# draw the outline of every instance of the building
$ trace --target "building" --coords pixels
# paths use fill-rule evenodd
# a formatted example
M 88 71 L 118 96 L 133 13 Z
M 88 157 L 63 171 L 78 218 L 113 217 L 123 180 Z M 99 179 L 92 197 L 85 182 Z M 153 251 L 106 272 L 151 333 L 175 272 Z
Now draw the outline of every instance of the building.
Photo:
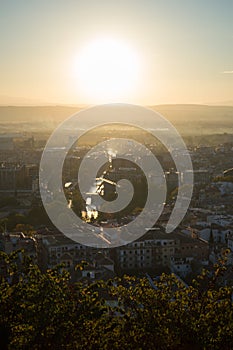
M 29 237 L 25 236 L 22 232 L 15 232 L 7 233 L 9 232 L 5 232 L 0 234 L 0 250 L 6 252 L 4 253 L 9 254 L 17 250 L 23 250 L 26 255 L 33 259 L 34 262 L 38 262 L 37 261 L 36 242 L 34 238 Z
M 2 162 L 0 165 L 0 191 L 7 192 L 21 191 L 25 190 L 32 191 L 32 185 L 34 180 L 38 178 L 39 170 L 38 165 L 32 164 L 28 165 L 15 163 L 10 163 Z
M 192 257 L 197 260 L 204 263 L 204 262 L 208 261 L 209 251 L 209 247 L 208 243 L 197 238 L 193 238 L 179 232 L 166 233 L 161 229 L 157 230 L 153 230 L 149 231 L 142 237 L 128 245 L 117 248 L 117 254 L 116 263 L 120 271 L 135 270 L 140 270 L 145 271 L 149 269 L 159 269 L 166 268 L 170 269 L 171 265 L 171 261 L 173 257 L 184 259 Z
M 182 258 L 178 256 L 179 257 L 172 257 L 171 260 L 171 272 L 175 273 L 176 274 L 182 278 L 185 278 L 188 274 L 192 272 L 191 263 L 191 262 L 193 259 L 192 257 L 188 258 Z
M 38 233 L 36 237 L 37 243 L 38 263 L 42 271 L 44 271 L 48 268 L 53 268 L 61 264 L 70 272 L 73 280 L 80 278 L 76 270 L 76 266 L 80 264 L 83 260 L 89 264 L 85 268 L 86 274 L 92 270 L 93 273 L 87 276 L 82 274 L 82 277 L 92 276 L 109 271 L 114 274 L 114 262 L 109 257 L 109 252 L 105 250 L 103 251 L 95 248 L 89 247 L 73 241 L 60 232 L 55 232 L 46 230 L 48 231 Z
M 109 279 L 115 277 L 114 268 L 114 264 L 113 260 L 108 257 L 104 256 L 106 255 L 101 252 L 98 252 L 93 258 L 91 263 L 87 264 L 83 269 L 81 272 L 82 276 L 82 279 L 99 279 L 104 280 Z

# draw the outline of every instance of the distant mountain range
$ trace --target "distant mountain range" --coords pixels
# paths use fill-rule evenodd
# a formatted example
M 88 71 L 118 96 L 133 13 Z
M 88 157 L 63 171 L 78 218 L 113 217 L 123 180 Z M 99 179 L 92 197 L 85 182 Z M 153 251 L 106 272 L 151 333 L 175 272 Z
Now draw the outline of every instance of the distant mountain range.
M 183 104 L 176 104 L 171 105 L 159 105 L 148 107 L 160 113 L 176 126 L 180 132 L 191 133 L 197 132 L 206 134 L 215 132 L 218 133 L 228 132 L 233 134 L 233 106 L 213 106 L 205 105 Z M 22 123 L 31 125 L 34 124 L 40 129 L 40 125 L 44 127 L 52 128 L 70 116 L 84 108 L 71 106 L 0 106 L 0 124 L 18 124 Z

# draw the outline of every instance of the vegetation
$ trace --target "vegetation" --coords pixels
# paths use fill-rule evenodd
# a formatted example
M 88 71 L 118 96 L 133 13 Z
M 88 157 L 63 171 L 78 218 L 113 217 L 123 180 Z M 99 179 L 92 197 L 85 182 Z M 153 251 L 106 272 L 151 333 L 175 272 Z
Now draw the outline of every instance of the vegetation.
M 15 252 L 8 256 L 1 252 L 2 274 L 0 288 L 0 338 L 1 349 L 131 349 L 231 349 L 233 340 L 233 320 L 232 287 L 218 285 L 218 280 L 225 271 L 224 261 L 219 264 L 211 275 L 205 271 L 187 288 L 173 275 L 162 275 L 153 287 L 146 278 L 140 280 L 130 277 L 119 278 L 106 282 L 81 283 L 71 284 L 69 273 L 61 266 L 48 270 L 43 274 L 25 255 L 19 264 L 19 253 Z M 111 299 L 118 303 L 116 307 L 110 306 L 105 301 Z M 79 270 L 84 267 L 80 263 Z
M 29 211 L 27 215 L 22 214 L 15 212 L 11 212 L 8 216 L 1 219 L 0 220 L 0 231 L 4 232 L 5 228 L 10 232 L 11 231 L 21 231 L 26 234 L 28 234 L 28 230 L 29 231 L 33 232 L 35 227 L 43 225 L 50 226 L 52 225 L 45 210 L 41 205 L 41 207 L 37 206 L 39 207 L 34 207 Z

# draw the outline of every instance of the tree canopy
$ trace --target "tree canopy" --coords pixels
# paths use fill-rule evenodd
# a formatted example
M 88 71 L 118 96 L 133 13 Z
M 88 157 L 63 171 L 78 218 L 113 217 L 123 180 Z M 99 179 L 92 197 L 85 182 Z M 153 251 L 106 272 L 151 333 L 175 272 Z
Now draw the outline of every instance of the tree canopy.
M 0 290 L 0 339 L 1 349 L 127 349 L 231 349 L 233 341 L 233 321 L 232 288 L 217 283 L 226 269 L 224 263 L 220 263 L 211 274 L 205 270 L 188 288 L 173 274 L 160 276 L 155 282 L 149 281 L 146 277 L 140 279 L 126 276 L 107 281 L 87 281 L 71 284 L 69 273 L 61 266 L 47 270 L 45 274 L 25 256 L 20 254 L 22 260 L 19 261 L 19 251 L 8 255 L 1 253 L 1 269 L 2 267 Z M 82 263 L 77 267 L 82 269 Z

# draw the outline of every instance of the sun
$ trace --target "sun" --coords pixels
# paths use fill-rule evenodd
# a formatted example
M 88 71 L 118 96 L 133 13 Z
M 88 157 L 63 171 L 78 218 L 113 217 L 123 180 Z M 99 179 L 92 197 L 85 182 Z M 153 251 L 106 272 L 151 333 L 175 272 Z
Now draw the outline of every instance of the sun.
M 124 100 L 132 96 L 139 83 L 140 63 L 139 55 L 128 45 L 124 42 L 108 38 L 101 38 L 88 43 L 83 49 L 81 49 L 75 61 L 75 79 L 77 79 L 78 88 L 86 98 L 95 103 L 98 102 L 117 102 L 120 100 Z

